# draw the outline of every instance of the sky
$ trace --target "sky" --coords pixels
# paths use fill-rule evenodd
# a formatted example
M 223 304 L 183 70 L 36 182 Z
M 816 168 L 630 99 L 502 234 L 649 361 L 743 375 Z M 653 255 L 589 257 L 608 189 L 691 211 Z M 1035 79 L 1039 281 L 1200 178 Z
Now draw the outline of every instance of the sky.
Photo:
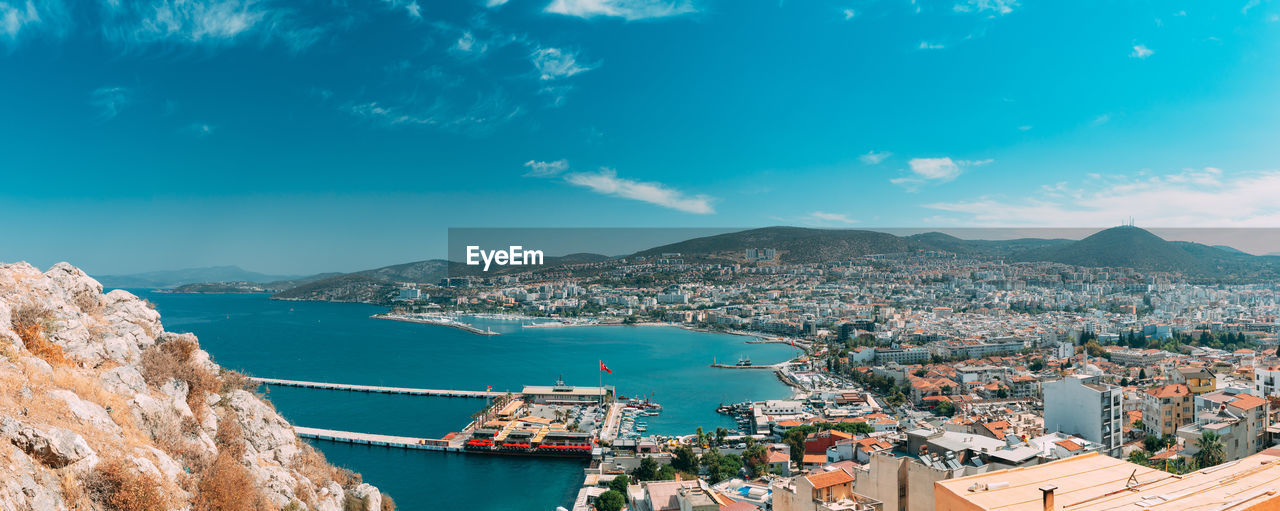
M 0 261 L 25 260 L 42 267 L 65 260 L 99 275 L 230 264 L 271 274 L 349 271 L 443 256 L 449 227 L 743 227 L 781 225 L 839 228 L 1110 227 L 1132 218 L 1139 227 L 1280 227 L 1280 1 L 1021 2 L 1013 0 L 738 0 L 82 0 L 0 1 Z

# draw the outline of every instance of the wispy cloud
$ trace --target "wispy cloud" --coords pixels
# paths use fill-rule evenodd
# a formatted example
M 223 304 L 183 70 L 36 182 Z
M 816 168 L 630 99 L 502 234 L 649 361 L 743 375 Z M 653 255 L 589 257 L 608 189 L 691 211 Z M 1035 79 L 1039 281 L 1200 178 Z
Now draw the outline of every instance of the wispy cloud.
M 599 172 L 591 173 L 573 173 L 565 175 L 564 180 L 573 185 L 583 187 L 600 194 L 636 200 L 680 211 L 697 214 L 714 214 L 711 197 L 699 194 L 691 196 L 660 183 L 652 182 L 642 182 L 618 177 L 615 169 L 601 168 Z
M 883 152 L 869 151 L 859 157 L 859 160 L 864 163 L 870 165 L 876 165 L 882 162 L 893 154 L 890 152 Z
M 102 33 L 107 40 L 129 49 L 158 44 L 213 47 L 229 45 L 251 37 L 259 41 L 280 41 L 296 51 L 308 47 L 320 38 L 325 29 L 317 25 L 303 23 L 293 9 L 263 0 L 138 0 L 132 1 L 104 0 L 101 4 Z
M 1280 189 L 1280 169 L 1230 174 L 1219 169 L 1210 167 L 1201 169 L 1190 169 L 1158 175 L 1139 174 L 1105 176 L 1094 174 L 1078 185 L 1059 183 L 1044 186 L 1030 197 L 1016 198 L 984 196 L 968 200 L 924 204 L 926 208 L 962 215 L 956 222 L 963 225 L 1072 227 L 1113 225 L 1122 218 L 1135 217 L 1141 224 L 1156 227 L 1273 227 L 1280 224 L 1280 204 L 1274 200 L 1274 190 Z
M 945 45 L 940 43 L 931 43 L 927 41 L 921 41 L 918 46 L 918 49 L 923 50 L 936 50 L 945 49 Z
M 957 178 L 962 172 L 964 168 L 984 165 L 995 161 L 991 159 L 979 160 L 965 160 L 955 161 L 948 157 L 939 158 L 912 158 L 908 163 L 911 174 L 906 176 L 890 179 L 891 183 L 902 186 L 912 192 L 917 191 L 920 186 L 927 183 L 942 183 L 949 182 Z
M 551 47 L 544 48 L 538 48 L 531 53 L 530 59 L 537 70 L 541 80 L 553 80 L 570 77 L 594 69 L 595 65 L 580 64 L 577 59 L 577 53 Z
M 105 120 L 114 119 L 132 100 L 132 94 L 130 90 L 124 87 L 112 86 L 106 86 L 94 90 L 90 95 L 90 103 L 98 109 L 100 117 Z
M 857 15 L 856 11 L 847 7 L 846 9 L 843 9 L 842 14 L 845 21 L 851 20 Z
M 839 213 L 834 213 L 819 211 L 814 211 L 809 215 L 811 219 L 824 223 L 832 223 L 849 225 L 857 223 L 858 221 L 849 217 L 848 215 Z
M 1155 52 L 1144 45 L 1139 44 L 1134 46 L 1132 52 L 1130 53 L 1130 57 L 1140 59 L 1145 59 L 1151 56 Z
M 450 52 L 456 55 L 463 56 L 477 55 L 484 54 L 488 49 L 488 43 L 477 38 L 473 32 L 469 31 L 464 31 L 450 48 Z
M 509 0 L 486 0 L 485 5 L 488 8 L 494 8 L 499 7 L 506 4 Z
M 545 12 L 589 19 L 599 16 L 622 18 L 628 20 L 637 20 L 669 17 L 692 13 L 698 10 L 691 0 L 554 0 L 544 8 Z
M 216 128 L 212 125 L 201 123 L 195 123 L 188 125 L 185 129 L 185 131 L 192 134 L 197 137 L 202 138 L 213 134 Z
M 1016 0 L 967 0 L 967 1 L 956 3 L 953 7 L 954 12 L 971 12 L 982 13 L 990 11 L 994 15 L 1003 15 L 1013 12 L 1013 8 L 1020 6 Z
M 523 175 L 529 177 L 552 177 L 560 174 L 568 169 L 568 161 L 563 159 L 552 161 L 543 161 L 531 160 L 523 164 L 529 170 Z
M 1103 125 L 1108 123 L 1111 119 L 1111 115 L 1107 112 L 1096 117 L 1091 121 L 1090 120 L 1090 125 L 1095 127 Z
M 429 126 L 449 131 L 475 135 L 484 135 L 525 113 L 523 107 L 512 104 L 505 93 L 500 89 L 493 92 L 477 94 L 475 100 L 469 107 L 461 108 L 437 96 L 430 104 L 422 105 L 411 99 L 398 103 L 372 101 L 342 105 L 339 109 L 376 127 Z

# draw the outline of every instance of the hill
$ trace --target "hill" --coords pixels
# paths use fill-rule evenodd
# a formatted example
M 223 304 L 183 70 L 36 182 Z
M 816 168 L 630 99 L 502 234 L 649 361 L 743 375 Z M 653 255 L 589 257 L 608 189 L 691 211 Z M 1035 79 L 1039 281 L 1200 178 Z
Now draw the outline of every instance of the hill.
M 159 271 L 120 275 L 104 275 L 95 278 L 106 288 L 167 288 L 179 286 L 184 284 L 214 282 L 245 282 L 262 283 L 291 280 L 301 278 L 296 275 L 271 275 L 245 270 L 237 266 L 222 266 Z
M 638 252 L 632 255 L 651 257 L 667 253 L 679 253 L 686 259 L 715 259 L 734 260 L 743 258 L 747 248 L 772 248 L 777 250 L 779 260 L 788 263 L 811 263 L 841 260 L 872 254 L 905 252 L 928 248 L 924 245 L 912 240 L 877 231 L 820 229 L 791 227 L 767 227 L 762 228 L 697 238 L 661 246 Z

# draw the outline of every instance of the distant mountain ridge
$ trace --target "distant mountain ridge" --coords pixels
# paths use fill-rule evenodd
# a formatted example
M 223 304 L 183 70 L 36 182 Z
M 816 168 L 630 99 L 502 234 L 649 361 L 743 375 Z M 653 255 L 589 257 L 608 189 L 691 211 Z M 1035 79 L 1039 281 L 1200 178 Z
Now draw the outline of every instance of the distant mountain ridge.
M 848 260 L 874 254 L 944 251 L 965 256 L 1007 260 L 1011 262 L 1052 262 L 1085 267 L 1111 267 L 1177 273 L 1202 281 L 1253 281 L 1280 277 L 1280 257 L 1252 255 L 1232 248 L 1179 241 L 1168 241 L 1138 227 L 1124 226 L 1105 229 L 1080 240 L 1027 238 L 1004 240 L 969 240 L 938 232 L 932 232 L 902 236 L 868 230 L 768 227 L 696 238 L 639 251 L 625 258 L 656 257 L 675 252 L 688 262 L 713 261 L 730 263 L 745 262 L 745 250 L 752 248 L 773 248 L 781 263 L 800 264 Z M 368 302 L 383 303 L 395 297 L 398 282 L 435 283 L 449 276 L 494 276 L 529 270 L 528 266 L 506 266 L 484 272 L 478 267 L 436 258 L 349 273 L 322 274 L 303 278 L 270 281 L 241 278 L 233 280 L 263 283 L 262 288 L 277 291 L 272 298 L 283 299 Z M 582 253 L 546 258 L 543 268 L 606 261 L 614 258 L 596 254 Z
M 303 277 L 295 275 L 271 275 L 245 270 L 236 265 L 158 271 L 121 275 L 103 275 L 94 277 L 107 288 L 170 288 L 186 284 L 210 282 L 227 282 L 236 281 L 260 283 L 293 280 Z

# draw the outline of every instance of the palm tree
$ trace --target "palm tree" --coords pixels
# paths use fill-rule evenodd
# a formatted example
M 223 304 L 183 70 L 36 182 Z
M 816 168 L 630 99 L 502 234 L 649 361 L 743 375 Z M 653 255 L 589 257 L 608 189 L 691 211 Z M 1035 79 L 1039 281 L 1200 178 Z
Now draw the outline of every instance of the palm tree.
M 1200 467 L 1209 467 L 1218 465 L 1224 462 L 1225 459 L 1224 448 L 1219 436 L 1215 433 L 1211 432 L 1203 432 L 1201 438 L 1196 441 L 1199 451 L 1194 455 L 1195 460 Z

